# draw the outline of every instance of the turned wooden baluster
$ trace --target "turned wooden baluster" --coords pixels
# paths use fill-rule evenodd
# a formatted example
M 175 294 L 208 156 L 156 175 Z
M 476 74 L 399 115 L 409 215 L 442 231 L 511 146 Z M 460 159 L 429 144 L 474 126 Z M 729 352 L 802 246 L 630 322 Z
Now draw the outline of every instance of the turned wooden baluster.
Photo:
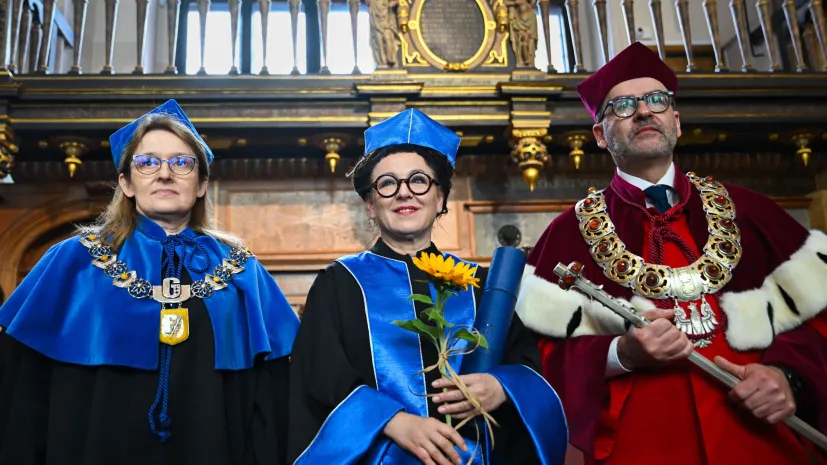
M 598 28 L 598 33 L 600 40 L 601 48 L 605 63 L 609 61 L 608 27 L 606 11 L 606 0 L 592 0 L 592 3 Z
M 746 24 L 746 14 L 744 6 L 744 0 L 731 0 L 729 4 L 735 28 L 736 35 L 742 59 L 742 72 L 749 72 L 754 71 L 750 61 L 750 52 L 748 46 L 749 35 Z
M 21 4 L 22 9 L 21 24 L 18 36 L 18 41 L 19 45 L 16 58 L 17 67 L 20 73 L 26 73 L 28 62 L 27 60 L 29 52 L 29 43 L 31 38 L 32 18 L 32 14 L 31 10 L 28 6 L 28 3 L 24 0 Z
M 199 75 L 206 75 L 205 62 L 206 31 L 207 22 L 211 1 L 212 0 L 197 0 L 197 6 L 199 15 L 200 31 L 200 67 L 196 74 Z
M 100 74 L 110 75 L 115 73 L 112 64 L 114 48 L 114 42 L 117 23 L 116 19 L 117 15 L 119 0 L 105 0 L 105 64 Z
M 267 58 L 268 28 L 270 9 L 271 11 L 271 0 L 258 0 L 259 6 L 262 36 L 262 67 L 259 73 L 261 75 L 269 75 L 269 71 L 266 64 Z
M 300 73 L 297 66 L 297 43 L 298 19 L 301 0 L 288 0 L 289 11 L 291 19 L 292 45 L 293 55 L 293 68 L 291 71 L 290 75 L 299 75 Z
M 180 0 L 168 0 L 167 3 L 168 40 L 168 65 L 164 72 L 166 74 L 177 74 L 177 68 L 175 64 L 177 49 L 177 40 L 179 23 L 180 5 Z
M 624 15 L 625 23 L 629 45 L 633 44 L 636 40 L 636 35 L 634 15 L 633 0 L 621 0 L 621 7 Z
M 39 15 L 32 11 L 31 16 L 33 20 L 33 24 L 31 30 L 31 34 L 29 46 L 28 67 L 30 73 L 36 73 L 38 64 L 43 34 L 43 27 Z
M 807 71 L 807 66 L 804 61 L 803 54 L 801 36 L 797 16 L 795 1 L 793 0 L 785 0 L 783 4 L 783 9 L 790 34 L 797 65 L 795 70 L 798 72 L 802 72 Z
M 583 63 L 583 55 L 579 25 L 579 17 L 578 0 L 566 0 L 565 3 L 570 28 L 572 32 L 573 38 L 572 42 L 575 62 L 573 69 L 573 73 L 579 73 L 586 72 Z
M 552 63 L 552 59 L 550 39 L 550 0 L 540 0 L 539 4 L 543 28 L 544 39 L 546 47 L 546 51 L 548 62 L 547 72 L 550 73 L 558 73 L 557 72 Z
M 44 39 L 41 42 L 41 49 L 39 53 L 39 58 L 37 72 L 39 74 L 45 74 L 49 72 L 49 60 L 52 41 L 52 28 L 54 23 L 54 19 L 56 11 L 56 0 L 43 0 L 44 11 L 43 18 L 44 18 L 42 27 Z
M 318 10 L 318 16 L 322 39 L 322 66 L 320 72 L 323 75 L 329 75 L 331 73 L 327 65 L 328 21 L 331 0 L 317 0 Z
M 687 65 L 686 72 L 689 73 L 696 71 L 693 56 L 691 32 L 691 28 L 689 16 L 689 0 L 676 0 L 675 4 L 678 17 L 679 26 L 685 50 L 687 61 Z
M 81 68 L 80 63 L 82 51 L 83 35 L 84 37 L 86 15 L 87 11 L 88 0 L 73 0 L 73 24 L 74 22 L 73 32 L 75 40 L 73 54 L 73 63 L 68 74 L 81 74 Z
M 3 33 L 0 33 L 0 48 L 3 52 L 0 55 L 0 71 L 6 71 L 11 69 L 9 65 L 11 60 L 9 54 L 11 37 L 7 28 L 8 24 L 6 23 L 12 14 L 11 10 L 12 6 L 7 0 L 0 3 L 0 25 L 4 29 Z
M 775 37 L 771 20 L 771 15 L 769 1 L 767 0 L 757 0 L 756 5 L 757 10 L 762 29 L 763 34 L 765 41 L 766 50 L 771 63 L 768 72 L 773 72 L 780 71 L 781 67 L 779 63 L 779 55 L 775 40 Z
M 348 3 L 351 21 L 352 37 L 354 60 L 354 67 L 352 74 L 360 76 L 361 72 L 358 66 L 358 48 L 357 44 L 358 38 L 358 15 L 360 7 L 360 0 L 348 0 Z
M 666 61 L 666 52 L 664 42 L 664 36 L 661 5 L 661 0 L 649 0 L 649 5 L 650 13 L 653 23 L 654 32 L 659 55 L 662 60 Z
M 724 72 L 729 71 L 723 62 L 723 57 L 720 42 L 718 23 L 716 0 L 704 0 L 702 5 L 703 5 L 705 15 L 710 35 L 712 41 L 713 49 L 716 61 L 715 72 Z
M 131 72 L 136 75 L 144 73 L 143 62 L 146 37 L 147 12 L 149 4 L 149 0 L 136 0 L 137 16 L 137 38 L 136 42 L 137 46 L 137 63 L 135 69 Z
M 239 73 L 237 65 L 237 50 L 236 46 L 238 38 L 239 18 L 240 0 L 229 0 L 228 2 L 231 20 L 231 55 L 232 53 L 231 68 L 228 74 L 231 75 L 238 75 Z
M 809 3 L 809 8 L 813 19 L 814 27 L 818 40 L 822 57 L 822 61 L 823 65 L 820 71 L 827 72 L 827 21 L 825 21 L 825 15 L 822 3 L 822 0 L 811 0 Z
M 10 46 L 10 54 L 8 58 L 8 70 L 13 73 L 16 73 L 18 68 L 17 61 L 20 34 L 20 30 L 23 8 L 27 9 L 29 7 L 23 4 L 23 0 L 14 0 L 13 3 L 11 15 L 11 35 L 9 39 L 11 41 Z M 22 66 L 19 67 L 22 73 Z

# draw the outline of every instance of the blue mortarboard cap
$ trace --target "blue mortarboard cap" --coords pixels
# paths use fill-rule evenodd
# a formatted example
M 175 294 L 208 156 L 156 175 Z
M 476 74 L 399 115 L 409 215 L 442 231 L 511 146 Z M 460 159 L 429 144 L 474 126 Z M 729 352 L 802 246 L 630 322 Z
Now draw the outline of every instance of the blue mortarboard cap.
M 115 132 L 109 138 L 111 150 L 116 167 L 119 167 L 122 159 L 124 149 L 131 140 L 141 120 L 148 115 L 159 114 L 165 114 L 177 120 L 188 128 L 205 149 L 207 161 L 211 163 L 214 157 L 212 151 L 202 138 L 180 106 L 176 101 L 171 99 Z
M 455 166 L 456 155 L 461 139 L 454 132 L 415 109 L 408 109 L 370 128 L 365 131 L 365 156 L 380 148 L 401 144 L 411 144 L 430 148 L 446 156 L 452 166 Z

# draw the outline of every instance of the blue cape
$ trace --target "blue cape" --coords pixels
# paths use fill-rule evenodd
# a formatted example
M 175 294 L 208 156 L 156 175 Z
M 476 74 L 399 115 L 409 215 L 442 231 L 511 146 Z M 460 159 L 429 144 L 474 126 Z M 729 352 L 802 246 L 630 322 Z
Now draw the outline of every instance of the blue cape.
M 425 374 L 415 375 L 424 368 L 418 335 L 393 325 L 391 321 L 417 318 L 414 302 L 407 300 L 412 292 L 406 263 L 369 252 L 365 252 L 337 260 L 353 275 L 363 292 L 377 389 L 364 385 L 358 387 L 330 413 L 315 438 L 293 465 L 318 464 L 413 465 L 421 462 L 382 434 L 385 426 L 399 411 L 427 417 L 429 400 L 423 396 L 426 392 Z M 568 440 L 568 430 L 560 399 L 548 383 L 538 374 L 524 365 L 505 365 L 487 371 L 497 379 L 520 416 L 532 441 L 542 465 L 560 465 L 564 463 Z M 451 298 L 445 309 L 445 319 L 461 327 L 474 325 L 476 306 L 473 290 L 466 290 Z M 476 447 L 474 465 L 492 465 L 491 449 L 486 440 L 479 444 L 465 438 L 469 451 L 465 453 L 456 449 L 466 464 Z M 450 363 L 459 372 L 462 367 L 462 357 L 452 358 Z M 481 438 L 487 438 L 483 422 L 479 422 Z M 434 289 L 431 285 L 432 300 L 436 300 Z M 455 347 L 460 349 L 468 345 L 464 343 Z M 491 415 L 496 419 L 498 414 L 495 410 Z
M 0 309 L 0 324 L 14 339 L 57 361 L 89 366 L 112 365 L 152 370 L 158 369 L 159 351 L 160 303 L 150 298 L 136 299 L 124 288 L 116 287 L 104 271 L 92 264 L 94 258 L 79 236 L 67 239 L 50 248 Z M 274 359 L 289 355 L 300 322 L 272 277 L 256 259 L 250 258 L 243 265 L 244 271 L 234 275 L 225 288 L 204 299 L 213 327 L 215 342 L 215 369 L 235 370 L 251 368 L 257 354 L 266 354 L 265 359 Z M 117 253 L 117 259 L 153 285 L 161 285 L 164 229 L 142 216 L 138 229 L 131 234 Z M 231 247 L 209 236 L 198 235 L 188 228 L 179 234 L 197 245 L 178 244 L 176 250 L 179 256 L 191 258 L 182 262 L 194 281 L 201 280 L 230 255 Z

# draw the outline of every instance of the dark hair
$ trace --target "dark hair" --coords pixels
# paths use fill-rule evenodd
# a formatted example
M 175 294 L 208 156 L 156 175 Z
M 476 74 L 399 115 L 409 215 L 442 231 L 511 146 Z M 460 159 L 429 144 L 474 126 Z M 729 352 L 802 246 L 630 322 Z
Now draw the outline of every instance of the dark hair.
M 400 153 L 412 152 L 420 155 L 434 172 L 436 181 L 443 194 L 443 203 L 442 208 L 437 217 L 447 213 L 447 201 L 452 186 L 451 181 L 453 174 L 453 168 L 445 155 L 430 148 L 411 144 L 397 144 L 378 149 L 367 156 L 361 158 L 347 174 L 351 178 L 355 189 L 362 199 L 366 200 L 371 190 L 373 172 L 377 164 L 387 156 Z

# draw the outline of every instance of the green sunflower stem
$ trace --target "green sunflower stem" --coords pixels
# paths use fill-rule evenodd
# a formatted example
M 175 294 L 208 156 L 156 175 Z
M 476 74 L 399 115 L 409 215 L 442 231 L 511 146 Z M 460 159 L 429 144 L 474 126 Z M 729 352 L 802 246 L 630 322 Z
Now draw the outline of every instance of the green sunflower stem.
M 441 374 L 443 378 L 447 378 L 447 371 L 445 367 L 445 363 L 441 362 L 439 365 L 439 369 Z M 445 416 L 446 420 L 446 424 L 451 427 L 453 426 L 452 423 L 452 418 L 450 414 L 446 415 Z M 442 389 L 444 394 L 448 392 L 448 388 L 446 387 Z

